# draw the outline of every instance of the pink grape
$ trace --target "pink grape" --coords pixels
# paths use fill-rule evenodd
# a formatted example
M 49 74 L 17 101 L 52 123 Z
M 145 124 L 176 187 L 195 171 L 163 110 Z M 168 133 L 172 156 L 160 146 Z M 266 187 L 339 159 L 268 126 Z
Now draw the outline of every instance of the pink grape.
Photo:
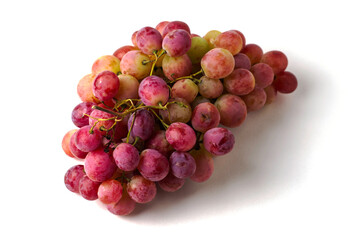
M 238 54 L 241 50 L 243 46 L 243 41 L 241 37 L 237 32 L 233 31 L 226 31 L 217 36 L 214 42 L 215 47 L 217 48 L 221 48 L 226 49 L 231 52 L 232 55 L 234 55 Z
M 101 145 L 102 141 L 102 136 L 99 130 L 95 128 L 90 134 L 90 131 L 92 127 L 88 125 L 81 128 L 74 134 L 75 142 L 76 147 L 80 150 L 84 152 L 88 152 L 92 151 L 96 149 Z
M 104 112 L 100 110 L 95 109 L 91 112 L 89 120 L 89 125 L 92 126 L 96 123 L 95 129 L 101 130 L 100 128 L 102 127 L 106 129 L 110 129 L 113 125 L 115 123 L 114 116 L 112 114 Z M 102 135 L 105 136 L 106 134 L 106 132 L 105 131 L 101 131 Z M 98 122 L 97 123 L 97 119 L 104 119 L 100 121 Z M 104 107 L 106 107 L 105 106 L 101 104 L 98 106 Z M 105 119 L 107 119 L 109 120 L 105 120 Z
M 122 74 L 118 76 L 120 84 L 119 90 L 115 96 L 116 99 L 119 100 L 132 99 L 136 99 L 138 98 L 138 94 L 139 82 L 136 78 L 130 75 L 124 74 Z
M 165 123 L 169 124 L 173 122 L 181 122 L 186 123 L 190 121 L 192 115 L 192 111 L 191 107 L 187 101 L 185 99 L 181 98 L 176 98 L 172 99 L 169 99 L 169 102 L 175 102 L 177 103 L 172 103 L 167 105 L 167 110 L 160 110 L 159 113 Z
M 228 50 L 220 48 L 214 48 L 205 54 L 201 61 L 201 66 L 204 72 L 204 73 L 207 77 L 217 79 L 224 78 L 231 74 L 231 73 L 234 69 L 235 65 L 235 61 L 233 56 L 232 55 Z
M 98 193 L 97 194 L 100 201 L 105 204 L 116 203 L 121 199 L 123 191 L 123 188 L 120 182 L 116 180 L 112 179 L 111 180 L 107 180 L 101 183 L 98 189 Z
M 255 44 L 248 44 L 244 46 L 245 47 L 241 50 L 241 54 L 242 53 L 248 56 L 250 60 L 251 64 L 252 65 L 253 65 L 260 62 L 261 59 L 263 54 L 263 51 L 260 46 L 259 46 Z
M 163 58 L 162 65 L 163 72 L 166 77 L 170 80 L 174 80 L 180 77 L 182 77 L 187 76 L 191 74 L 192 66 L 191 60 L 190 59 L 187 54 L 177 57 L 171 57 L 167 55 Z
M 132 171 L 136 169 L 140 161 L 139 154 L 138 150 L 132 145 L 128 143 L 120 143 L 115 149 L 113 152 L 113 157 L 118 168 L 125 171 Z
M 131 39 L 131 40 L 134 46 L 137 47 L 136 37 L 138 32 L 139 31 L 136 31 L 132 34 Z
M 144 109 L 140 109 L 131 115 L 128 121 L 128 127 L 129 131 L 131 128 L 131 136 L 135 138 L 135 137 L 139 137 L 141 139 L 145 141 L 150 138 L 154 130 L 155 125 L 155 121 L 152 113 L 148 112 L 150 111 Z
M 214 105 L 218 108 L 220 115 L 220 123 L 225 126 L 228 127 L 232 127 L 230 128 L 236 127 L 242 124 L 244 121 L 247 115 L 247 108 L 245 102 L 239 97 L 235 95 L 230 94 L 226 94 L 221 96 L 221 97 L 217 99 Z
M 138 91 L 138 94 L 141 100 L 145 105 L 150 106 L 158 106 L 160 102 L 164 106 L 168 100 L 169 96 L 169 89 L 165 81 L 159 77 L 152 75 L 154 76 L 149 76 L 144 79 L 140 84 Z
M 66 155 L 68 155 L 68 156 L 73 158 L 75 157 L 72 153 L 70 149 L 70 140 L 72 136 L 77 130 L 75 129 L 68 131 L 64 136 L 62 140 L 62 148 Z
M 196 135 L 193 129 L 188 125 L 184 123 L 179 122 L 175 122 L 170 125 L 166 131 L 166 138 L 167 140 L 175 150 L 180 151 L 187 151 L 191 150 L 194 146 L 196 142 Z
M 134 50 L 127 52 L 123 57 L 120 63 L 120 67 L 123 74 L 126 74 L 131 75 L 136 78 L 136 79 L 141 80 L 146 77 L 149 76 L 151 70 L 152 64 L 151 65 L 149 56 L 143 53 L 139 50 Z
M 170 155 L 174 150 L 174 149 L 169 143 L 166 139 L 165 131 L 163 130 L 158 130 L 147 142 L 145 146 L 148 149 L 154 149 L 158 151 L 166 157 L 169 157 Z
M 117 168 L 116 164 L 115 164 L 114 160 L 110 154 L 105 152 L 104 148 L 100 147 L 100 148 L 88 153 L 85 159 L 85 171 L 87 176 L 94 181 L 98 182 L 102 182 L 106 180 L 110 179 L 115 172 Z
M 229 31 L 233 31 L 240 35 L 240 36 L 242 40 L 243 45 L 244 47 L 246 43 L 246 39 L 243 33 L 237 30 L 231 30 Z
M 253 111 L 259 110 L 260 109 L 265 105 L 266 101 L 266 94 L 264 90 L 262 88 L 256 87 L 252 92 L 244 96 L 242 96 L 242 98 L 244 101 L 247 107 L 248 112 Z
M 253 65 L 251 69 L 251 71 L 255 78 L 256 85 L 261 88 L 265 88 L 273 83 L 274 75 L 272 68 L 268 65 L 264 63 L 258 63 L 254 65 Z
M 194 109 L 191 120 L 192 127 L 196 130 L 200 132 L 205 132 L 210 129 L 218 126 L 220 122 L 220 114 L 217 108 L 211 103 L 202 103 L 198 105 Z
M 235 141 L 234 135 L 228 129 L 220 127 L 216 127 L 218 128 L 213 128 L 204 133 L 204 137 L 204 141 L 203 139 L 205 149 L 211 153 L 212 154 L 217 156 L 224 155 L 228 153 L 233 149 Z
M 264 90 L 266 94 L 266 104 L 270 104 L 271 103 L 275 100 L 277 95 L 277 91 L 274 87 L 273 85 L 269 85 L 268 87 L 264 88 Z
M 123 46 L 116 50 L 116 51 L 112 54 L 116 57 L 121 61 L 124 55 L 128 52 L 132 50 L 136 50 L 137 49 L 133 46 L 127 45 L 124 46 Z
M 162 46 L 162 37 L 160 33 L 157 29 L 150 27 L 144 27 L 139 30 L 136 36 L 136 42 L 139 49 L 144 53 L 150 55 L 154 53 L 156 51 L 160 50 Z
M 99 100 L 94 97 L 92 90 L 92 85 L 93 81 L 96 76 L 96 74 L 88 74 L 79 80 L 77 87 L 77 92 L 80 99 L 84 102 L 88 102 L 99 103 Z
M 76 158 L 80 160 L 85 159 L 85 157 L 86 157 L 88 153 L 80 150 L 81 149 L 78 149 L 75 143 L 75 138 L 76 140 L 75 136 L 76 132 L 70 137 L 69 148 L 71 152 L 74 156 Z
M 123 190 L 123 193 L 121 198 L 117 203 L 107 204 L 106 207 L 109 211 L 115 215 L 122 215 L 120 216 L 129 215 L 135 209 L 136 205 L 135 201 L 131 199 L 126 190 L 126 186 Z
M 253 75 L 249 70 L 243 69 L 235 69 L 231 74 L 224 79 L 224 86 L 227 91 L 232 94 L 237 95 L 245 95 L 249 93 L 254 89 L 255 85 L 255 79 Z
M 138 175 L 136 175 L 131 178 L 130 182 L 128 182 L 127 187 L 128 193 L 131 199 L 138 203 L 147 203 L 151 201 L 155 198 L 157 191 L 155 183 L 146 179 L 142 176 Z
M 106 71 L 110 71 L 116 74 L 118 74 L 120 71 L 120 60 L 116 57 L 112 55 L 106 55 L 99 58 L 93 63 L 92 68 L 92 73 L 96 75 L 101 72 Z
M 112 99 L 117 93 L 119 89 L 120 85 L 120 83 L 118 78 L 116 74 L 110 71 L 103 71 L 98 74 L 95 78 L 93 84 L 93 92 L 95 97 L 97 98 L 101 101 L 106 101 Z
M 212 155 L 208 152 L 207 152 L 203 147 L 198 150 L 193 150 L 189 153 L 192 155 L 195 160 L 196 164 L 196 168 L 195 173 L 189 178 L 192 180 L 196 182 L 203 182 L 207 180 L 212 176 L 214 169 L 214 161 Z
M 298 83 L 297 84 L 297 80 L 294 74 L 290 72 L 286 71 L 282 72 L 281 72 L 276 75 L 275 78 L 273 85 L 275 89 L 281 93 L 290 93 L 294 91 L 297 87 Z
M 239 54 L 234 55 L 235 65 L 235 69 L 239 68 L 243 68 L 249 70 L 251 69 L 251 62 L 248 56 L 242 53 L 237 53 Z
M 79 192 L 82 197 L 88 200 L 94 200 L 98 199 L 98 194 L 97 196 L 98 190 L 98 189 L 101 183 L 92 180 L 87 176 L 85 175 L 80 179 L 79 184 Z
M 95 104 L 91 102 L 83 102 L 79 104 L 73 109 L 71 117 L 73 122 L 76 126 L 80 128 L 84 126 L 89 125 L 89 117 L 83 114 L 87 114 L 90 115 L 93 110 L 92 108 Z
M 170 21 L 163 21 L 159 23 L 155 28 L 159 31 L 162 36 L 163 36 L 163 31 L 166 26 L 169 22 Z
M 215 79 L 209 78 L 206 76 L 202 76 L 198 85 L 200 95 L 206 98 L 212 99 L 217 98 L 222 94 L 223 90 L 223 86 L 222 82 L 218 79 Z
M 189 26 L 185 23 L 181 21 L 173 21 L 171 22 L 170 22 L 165 26 L 163 30 L 163 34 L 161 34 L 165 37 L 166 35 L 174 30 L 178 29 L 182 29 L 186 31 L 186 32 L 190 34 L 191 33 L 190 30 Z
M 171 91 L 171 96 L 174 98 L 181 98 L 185 99 L 188 103 L 190 103 L 195 99 L 198 94 L 199 89 L 198 88 L 198 87 L 192 80 L 188 79 L 183 79 L 176 81 L 176 83 L 172 86 Z
M 85 174 L 83 165 L 76 165 L 72 167 L 65 173 L 64 180 L 66 188 L 72 192 L 79 193 L 79 184 L 80 180 Z
M 162 47 L 166 52 L 168 56 L 173 57 L 178 57 L 184 55 L 190 49 L 191 45 L 191 37 L 187 31 L 180 29 L 176 29 L 176 30 L 169 32 L 164 38 L 162 43 Z
M 165 178 L 158 182 L 159 187 L 165 191 L 168 192 L 174 192 L 180 189 L 185 183 L 185 179 L 178 178 L 174 176 L 170 171 L 169 173 Z
M 171 172 L 175 177 L 182 179 L 192 176 L 195 172 L 196 168 L 196 163 L 194 159 L 189 153 L 185 152 L 174 151 L 171 155 L 169 159 L 170 164 Z
M 154 149 L 146 149 L 140 153 L 140 161 L 138 167 L 137 167 L 142 176 L 148 180 L 153 181 L 159 181 L 166 177 L 169 171 L 169 163 L 166 157 L 163 155 L 158 151 Z
M 288 64 L 288 60 L 286 56 L 283 52 L 275 50 L 264 53 L 263 55 L 260 62 L 268 64 L 268 65 L 272 68 L 275 75 L 285 70 Z

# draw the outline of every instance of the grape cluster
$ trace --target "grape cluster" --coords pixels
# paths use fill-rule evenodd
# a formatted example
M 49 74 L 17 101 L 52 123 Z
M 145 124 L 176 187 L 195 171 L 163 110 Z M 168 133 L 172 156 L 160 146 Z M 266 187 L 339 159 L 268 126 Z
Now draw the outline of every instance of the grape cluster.
M 62 141 L 62 148 L 67 155 L 85 163 L 73 166 L 66 172 L 64 180 L 67 188 L 88 200 L 100 200 L 111 213 L 118 215 L 128 215 L 134 210 L 136 203 L 142 204 L 150 202 L 155 198 L 158 187 L 167 192 L 173 192 L 181 188 L 187 179 L 197 182 L 204 182 L 210 178 L 214 170 L 213 157 L 227 154 L 233 149 L 235 138 L 229 129 L 241 125 L 246 118 L 248 112 L 258 110 L 274 101 L 277 93 L 291 93 L 297 88 L 297 79 L 291 72 L 285 71 L 288 64 L 287 56 L 280 51 L 270 51 L 265 53 L 257 44 L 247 44 L 244 36 L 240 31 L 232 30 L 222 32 L 215 30 L 210 31 L 203 37 L 191 33 L 188 25 L 180 21 L 164 22 L 158 24 L 156 28 L 145 27 L 135 32 L 131 38 L 133 45 L 127 45 L 119 48 L 111 55 L 102 56 L 95 61 L 92 67 L 92 73 L 85 76 L 78 83 L 77 92 L 82 102 L 72 110 L 72 122 L 79 128 L 67 132 Z

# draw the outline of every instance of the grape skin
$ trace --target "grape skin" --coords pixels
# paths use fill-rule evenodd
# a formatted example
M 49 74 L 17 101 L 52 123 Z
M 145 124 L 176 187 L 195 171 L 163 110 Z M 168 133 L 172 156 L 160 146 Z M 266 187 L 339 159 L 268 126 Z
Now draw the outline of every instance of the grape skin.
M 130 144 L 126 143 L 122 143 L 117 146 L 113 152 L 113 157 L 118 168 L 125 171 L 132 171 L 136 169 L 138 165 L 140 160 L 138 151 L 135 147 Z
M 242 53 L 237 53 L 239 54 L 234 55 L 235 65 L 235 69 L 239 68 L 243 68 L 249 70 L 251 69 L 251 62 L 248 56 Z
M 170 80 L 174 80 L 180 77 L 182 77 L 187 76 L 191 74 L 192 66 L 192 65 L 191 61 L 187 54 L 177 57 L 171 57 L 167 55 L 163 58 L 162 63 L 162 67 L 164 75 Z
M 181 21 L 174 21 L 167 23 L 163 30 L 163 34 L 162 34 L 164 37 L 169 33 L 175 30 L 180 29 L 185 30 L 188 34 L 192 34 L 191 33 L 189 26 L 185 23 Z
M 101 101 L 106 101 L 112 99 L 117 93 L 119 89 L 120 85 L 120 84 L 119 80 L 116 74 L 110 71 L 105 71 L 98 73 L 93 82 L 93 95 Z
M 120 200 L 122 196 L 123 188 L 120 182 L 116 180 L 112 179 L 108 180 L 107 180 L 101 183 L 98 189 L 98 193 L 97 194 L 100 201 L 105 204 L 116 203 Z
M 129 131 L 131 129 L 131 136 L 135 138 L 135 137 L 139 137 L 141 139 L 145 141 L 150 138 L 154 130 L 155 125 L 155 121 L 153 116 L 149 111 L 144 109 L 140 109 L 131 115 L 128 121 L 128 127 Z
M 199 150 L 193 150 L 189 153 L 194 157 L 196 164 L 196 168 L 195 173 L 189 178 L 193 181 L 198 182 L 202 182 L 206 181 L 212 176 L 214 169 L 214 161 L 212 155 L 204 149 L 203 145 Z
M 90 134 L 91 126 L 88 125 L 81 128 L 74 134 L 75 142 L 76 147 L 80 150 L 84 152 L 89 152 L 94 150 L 98 148 L 101 144 L 102 140 L 102 136 L 99 130 L 95 128 Z
M 170 21 L 163 21 L 159 23 L 155 28 L 159 31 L 162 36 L 164 36 L 163 33 L 163 31 L 169 22 Z
M 118 74 L 120 71 L 120 60 L 116 57 L 112 55 L 106 55 L 99 58 L 93 63 L 92 68 L 92 73 L 96 75 L 101 72 L 106 71 L 110 71 L 116 74 Z
M 145 105 L 150 106 L 158 106 L 159 104 L 160 103 L 164 105 L 167 103 L 169 96 L 169 89 L 165 81 L 159 77 L 157 76 L 148 76 L 140 83 L 138 91 L 138 94 L 141 100 Z
M 138 167 L 137 167 L 142 176 L 146 179 L 152 181 L 159 181 L 166 177 L 169 171 L 169 163 L 166 157 L 156 150 L 154 149 L 145 149 L 140 155 L 140 161 Z
M 263 55 L 260 62 L 268 64 L 268 65 L 272 68 L 275 75 L 285 70 L 288 64 L 288 60 L 286 56 L 283 52 L 275 50 L 264 53 Z
M 157 192 L 156 185 L 155 183 L 146 179 L 142 176 L 138 175 L 136 175 L 131 178 L 131 180 L 127 183 L 127 187 L 128 193 L 131 199 L 138 203 L 147 203 L 151 201 L 155 198 Z
M 198 37 L 192 37 L 191 40 L 191 46 L 189 50 L 187 51 L 187 55 L 188 55 L 192 63 L 192 64 L 196 64 L 200 63 L 202 58 L 210 49 L 210 47 L 208 43 L 204 38 Z
M 222 95 L 223 90 L 223 86 L 222 82 L 218 79 L 215 79 L 209 78 L 206 76 L 202 76 L 198 85 L 200 95 L 206 98 L 212 99 L 217 98 Z
M 200 103 L 200 104 L 196 106 L 193 112 L 191 122 L 193 128 L 197 131 L 201 132 L 205 132 L 210 129 L 218 126 L 220 122 L 220 114 L 217 108 L 211 103 Z
M 208 32 L 207 32 L 203 38 L 208 42 L 210 49 L 216 48 L 215 47 L 214 43 L 216 38 L 217 38 L 217 36 L 221 34 L 221 32 L 217 30 L 212 30 Z
M 205 54 L 201 61 L 201 66 L 204 72 L 204 73 L 207 77 L 217 79 L 224 78 L 231 74 L 234 69 L 235 65 L 235 61 L 234 58 L 231 53 L 227 50 L 222 48 L 214 48 Z
M 124 74 L 122 74 L 118 76 L 120 84 L 119 89 L 115 97 L 118 100 L 132 99 L 136 99 L 138 98 L 138 94 L 139 82 L 136 78 L 130 75 Z
M 182 98 L 186 100 L 189 103 L 193 102 L 193 101 L 196 97 L 198 95 L 198 91 L 199 91 L 198 87 L 192 80 L 188 79 L 183 79 L 176 81 L 176 83 L 172 86 L 171 90 L 171 94 L 172 98 Z
M 139 50 L 134 50 L 127 52 L 123 57 L 120 63 L 120 67 L 123 74 L 126 74 L 131 75 L 136 78 L 136 79 L 141 80 L 146 77 L 149 76 L 151 69 L 152 64 L 150 62 L 145 64 L 143 62 L 147 61 L 151 61 L 150 60 L 149 56 L 143 53 Z
M 160 110 L 159 113 L 165 123 L 169 124 L 173 122 L 181 122 L 186 123 L 190 121 L 192 115 L 192 111 L 191 107 L 187 101 L 185 99 L 181 98 L 173 98 L 168 100 L 170 101 L 168 102 L 175 102 L 177 103 L 172 103 L 167 106 L 167 110 Z M 181 105 L 177 104 L 179 103 L 183 105 Z
M 76 165 L 72 167 L 66 172 L 66 173 L 64 177 L 64 181 L 66 188 L 72 192 L 77 193 L 79 193 L 79 184 L 80 180 L 84 175 L 85 177 L 84 166 L 82 165 Z
M 91 102 L 85 102 L 78 104 L 73 110 L 71 116 L 72 122 L 73 120 L 74 125 L 80 128 L 84 126 L 89 125 L 89 117 L 83 114 L 85 114 L 90 115 L 93 110 L 92 108 L 95 104 Z
M 174 192 L 182 188 L 185 183 L 185 179 L 178 178 L 174 176 L 170 171 L 169 174 L 162 180 L 158 182 L 159 187 L 163 190 L 167 192 Z
M 135 201 L 131 199 L 126 190 L 126 187 L 123 188 L 123 193 L 121 198 L 117 203 L 113 204 L 107 204 L 106 207 L 109 211 L 115 215 L 122 215 L 120 216 L 129 215 L 135 209 L 136 205 Z
M 69 148 L 71 152 L 74 156 L 76 159 L 81 160 L 85 159 L 85 157 L 86 157 L 88 153 L 83 151 L 82 151 L 76 147 L 75 140 L 75 134 L 76 132 L 70 137 Z
M 87 200 L 92 201 L 98 199 L 98 194 L 97 196 L 98 189 L 101 183 L 92 180 L 87 176 L 85 175 L 80 179 L 79 184 L 79 192 L 81 196 Z
M 274 75 L 272 68 L 268 65 L 264 63 L 258 63 L 254 65 L 253 65 L 251 69 L 251 71 L 255 78 L 256 85 L 261 88 L 265 88 L 273 83 Z
M 139 30 L 136 35 L 136 42 L 139 49 L 144 53 L 150 55 L 154 53 L 156 51 L 161 49 L 162 45 L 162 37 L 159 31 L 154 28 L 150 27 L 144 27 Z
M 162 43 L 162 47 L 166 52 L 168 56 L 173 57 L 178 57 L 183 55 L 187 53 L 191 47 L 191 37 L 187 31 L 181 29 L 177 29 L 168 33 L 164 38 Z
M 217 36 L 214 42 L 214 44 L 216 48 L 221 48 L 226 49 L 231 52 L 232 55 L 234 55 L 238 54 L 241 50 L 243 46 L 243 42 L 241 37 L 237 32 L 233 31 L 227 31 L 222 33 Z
M 166 137 L 167 141 L 171 144 L 174 149 L 178 151 L 187 151 L 191 150 L 194 146 L 196 142 L 196 135 L 193 129 L 188 125 L 184 123 L 178 122 L 174 123 L 172 123 L 166 131 Z
M 182 179 L 184 179 L 191 176 L 195 173 L 196 168 L 196 164 L 194 159 L 189 153 L 185 152 L 174 151 L 171 155 L 169 159 L 170 164 L 171 172 L 175 177 Z
M 158 130 L 147 142 L 145 146 L 148 149 L 154 149 L 158 151 L 166 157 L 169 157 L 170 155 L 174 150 L 174 149 L 169 143 L 166 139 L 165 132 L 164 130 Z
M 246 118 L 247 114 L 247 108 L 245 102 L 239 97 L 235 95 L 229 94 L 225 94 L 221 96 L 221 97 L 217 99 L 214 105 L 218 108 L 220 115 L 220 123 L 227 127 L 231 127 L 231 128 L 239 126 L 243 123 Z
M 235 141 L 234 135 L 228 129 L 220 127 L 216 127 L 218 128 L 213 128 L 205 132 L 204 137 L 204 141 L 203 139 L 205 149 L 211 153 L 212 154 L 217 156 L 224 155 L 230 152 L 233 148 Z
M 88 102 L 99 103 L 99 100 L 95 98 L 95 97 L 92 91 L 93 80 L 95 79 L 96 75 L 94 74 L 88 74 L 79 80 L 77 87 L 77 92 L 80 99 L 84 102 Z
M 232 94 L 237 95 L 245 95 L 249 93 L 254 89 L 255 85 L 255 79 L 253 75 L 249 70 L 243 69 L 235 69 L 231 74 L 224 79 L 224 86 L 227 91 Z
M 85 159 L 85 171 L 87 176 L 94 181 L 98 182 L 102 182 L 107 180 L 110 179 L 115 172 L 117 168 L 116 164 L 115 164 L 114 160 L 110 154 L 105 152 L 104 148 L 100 147 L 94 151 L 88 153 Z
M 244 46 L 245 47 L 241 50 L 241 54 L 242 53 L 248 56 L 250 60 L 251 64 L 252 65 L 253 65 L 260 62 L 263 55 L 263 51 L 260 46 L 259 46 L 255 44 L 248 44 Z
M 277 94 L 277 90 L 275 89 L 273 85 L 271 85 L 265 88 L 264 89 L 264 90 L 266 94 L 266 104 L 271 104 L 276 98 Z
M 133 46 L 127 45 L 124 46 L 123 46 L 116 50 L 116 51 L 112 54 L 116 57 L 121 61 L 124 55 L 128 52 L 132 50 L 136 50 L 137 49 Z
M 275 89 L 281 93 L 289 93 L 294 92 L 297 87 L 298 83 L 297 84 L 297 80 L 294 74 L 290 72 L 286 71 L 278 73 L 275 77 L 275 79 L 273 84 Z
M 255 111 L 260 109 L 265 105 L 266 101 L 266 94 L 265 92 L 262 88 L 256 87 L 252 92 L 247 95 L 243 96 L 242 97 L 247 107 L 248 112 L 253 111 Z

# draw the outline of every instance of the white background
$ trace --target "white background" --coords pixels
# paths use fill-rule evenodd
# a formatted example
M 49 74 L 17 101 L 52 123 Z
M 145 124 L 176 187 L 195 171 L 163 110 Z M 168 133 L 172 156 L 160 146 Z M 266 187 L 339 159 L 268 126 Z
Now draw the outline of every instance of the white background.
M 359 16 L 355 1 L 185 1 L 34 1 L 1 1 L 0 6 L 0 53 L 1 109 L 0 220 L 0 239 L 223 239 L 227 237 L 234 239 L 359 239 L 360 208 L 359 105 L 360 72 L 359 57 Z M 73 107 L 80 102 L 75 89 L 79 79 L 90 72 L 92 63 L 100 56 L 113 53 L 120 46 L 131 44 L 131 33 L 145 26 L 155 27 L 161 20 L 181 20 L 187 22 L 193 32 L 203 36 L 207 31 L 215 29 L 222 31 L 237 29 L 244 33 L 248 43 L 257 43 L 266 51 L 277 49 L 286 53 L 289 60 L 288 69 L 297 75 L 299 86 L 294 94 L 279 96 L 275 103 L 257 112 L 250 114 L 244 124 L 235 130 L 236 142 L 235 150 L 226 156 L 215 158 L 215 172 L 210 180 L 200 184 L 187 181 L 183 189 L 173 194 L 160 192 L 152 203 L 138 207 L 130 217 L 118 217 L 111 214 L 97 202 L 89 202 L 70 192 L 64 186 L 63 177 L 67 169 L 78 162 L 66 156 L 61 149 L 61 141 L 64 134 L 73 127 L 70 116 Z

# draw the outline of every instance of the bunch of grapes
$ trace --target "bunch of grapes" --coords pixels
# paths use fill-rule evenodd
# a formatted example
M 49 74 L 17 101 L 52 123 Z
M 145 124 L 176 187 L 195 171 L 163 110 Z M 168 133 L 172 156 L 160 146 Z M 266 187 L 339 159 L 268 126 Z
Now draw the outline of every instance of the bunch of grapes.
M 288 64 L 287 56 L 280 51 L 270 51 L 265 53 L 257 44 L 247 44 L 244 36 L 240 31 L 232 30 L 222 32 L 215 30 L 210 31 L 203 37 L 191 33 L 188 25 L 180 21 L 164 22 L 158 24 L 156 28 L 145 27 L 135 32 L 131 38 L 133 46 L 127 45 L 119 48 L 111 55 L 102 56 L 95 61 L 92 67 L 92 73 L 85 76 L 78 82 L 77 91 L 82 102 L 72 110 L 72 122 L 79 128 L 67 132 L 62 141 L 62 148 L 67 155 L 85 163 L 71 167 L 66 173 L 64 180 L 67 188 L 88 200 L 100 200 L 112 214 L 127 215 L 133 211 L 137 203 L 144 204 L 153 200 L 159 188 L 168 192 L 178 191 L 188 178 L 196 182 L 204 182 L 210 178 L 214 170 L 213 157 L 228 154 L 233 148 L 235 139 L 229 128 L 240 126 L 246 118 L 248 112 L 255 111 L 274 101 L 277 93 L 291 93 L 297 88 L 297 79 L 291 72 L 285 71 Z

